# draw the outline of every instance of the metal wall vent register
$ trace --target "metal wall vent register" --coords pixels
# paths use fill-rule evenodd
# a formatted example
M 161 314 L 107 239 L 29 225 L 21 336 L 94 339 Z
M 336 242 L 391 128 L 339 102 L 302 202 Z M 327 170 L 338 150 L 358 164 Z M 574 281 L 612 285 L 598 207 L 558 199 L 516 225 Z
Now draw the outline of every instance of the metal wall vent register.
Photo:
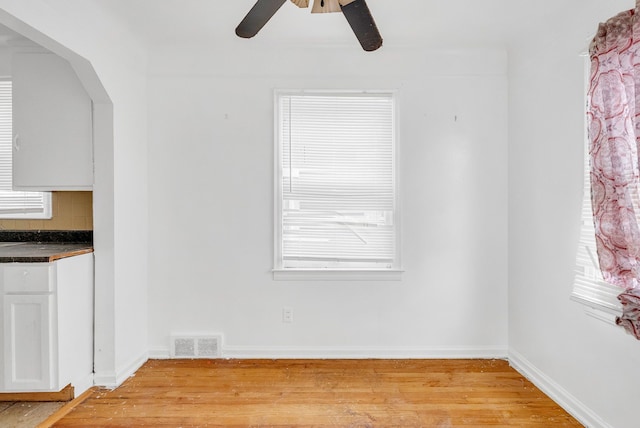
M 221 353 L 222 335 L 181 335 L 171 337 L 171 343 L 170 356 L 177 359 L 184 358 L 186 359 L 191 358 L 217 358 L 221 357 Z

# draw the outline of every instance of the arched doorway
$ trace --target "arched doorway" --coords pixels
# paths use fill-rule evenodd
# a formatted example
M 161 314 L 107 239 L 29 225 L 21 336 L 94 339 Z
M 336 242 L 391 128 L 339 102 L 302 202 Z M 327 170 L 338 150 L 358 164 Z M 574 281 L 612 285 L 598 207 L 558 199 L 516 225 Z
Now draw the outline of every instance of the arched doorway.
M 95 383 L 99 385 L 111 385 L 116 383 L 115 354 L 114 253 L 114 176 L 113 158 L 114 146 L 113 104 L 108 94 L 90 61 L 35 28 L 26 24 L 0 8 L 0 24 L 19 34 L 68 61 L 71 65 L 92 100 L 93 108 L 93 142 L 94 166 L 93 211 L 95 270 L 94 291 L 95 301 L 100 303 L 94 305 L 94 361 Z

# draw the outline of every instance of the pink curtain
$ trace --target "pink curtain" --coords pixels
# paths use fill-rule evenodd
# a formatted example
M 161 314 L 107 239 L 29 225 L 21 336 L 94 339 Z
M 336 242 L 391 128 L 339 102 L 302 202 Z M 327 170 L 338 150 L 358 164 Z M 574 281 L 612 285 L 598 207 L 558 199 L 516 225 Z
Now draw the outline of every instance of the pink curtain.
M 623 307 L 623 314 L 616 319 L 617 324 L 625 328 L 625 330 L 640 340 L 640 297 L 639 290 L 635 290 L 630 290 L 619 295 L 618 298 L 621 302 Z
M 605 280 L 626 290 L 619 298 L 623 306 L 623 315 L 616 321 L 640 340 L 640 324 L 636 315 L 640 312 L 640 298 L 628 298 L 640 293 L 640 176 L 638 159 L 640 138 L 640 0 L 638 0 L 634 9 L 620 13 L 600 26 L 590 48 L 591 67 L 590 84 L 588 95 L 588 124 L 590 144 L 592 200 L 597 249 L 600 266 Z

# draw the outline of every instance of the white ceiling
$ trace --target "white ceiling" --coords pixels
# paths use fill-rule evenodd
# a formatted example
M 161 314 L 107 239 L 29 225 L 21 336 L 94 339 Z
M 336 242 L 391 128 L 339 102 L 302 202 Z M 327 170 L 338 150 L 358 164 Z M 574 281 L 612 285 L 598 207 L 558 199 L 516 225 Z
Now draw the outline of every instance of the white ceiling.
M 568 21 L 579 19 L 583 10 L 596 7 L 615 10 L 623 3 L 633 3 L 613 0 L 413 0 L 366 0 L 387 45 L 414 43 L 448 47 L 453 46 L 504 45 L 523 38 L 545 37 L 549 29 L 562 27 Z M 249 0 L 92 0 L 108 12 L 123 20 L 130 30 L 148 44 L 199 44 L 222 43 L 235 36 L 233 30 L 256 1 Z M 287 1 L 280 10 L 256 37 L 265 40 L 291 41 L 323 43 L 352 43 L 355 39 L 342 14 L 310 14 L 309 9 L 300 9 Z M 571 36 L 586 40 L 594 33 L 596 22 L 585 23 L 585 30 Z
M 569 44 L 571 49 L 584 50 L 597 28 L 597 24 L 618 12 L 633 7 L 634 0 L 387 0 L 366 0 L 387 46 L 404 45 L 445 48 L 489 46 L 512 47 L 521 43 Z M 122 23 L 127 31 L 149 46 L 175 44 L 219 46 L 239 42 L 234 32 L 236 26 L 254 4 L 256 0 L 82 0 L 83 5 L 93 4 L 98 7 L 97 12 L 110 15 Z M 311 14 L 309 9 L 300 9 L 288 1 L 254 39 L 277 46 L 289 43 L 310 46 L 317 44 L 351 44 L 359 48 L 354 36 L 342 14 Z M 27 40 L 0 26 L 0 47 L 28 44 Z M 74 8 L 72 0 L 48 0 L 52 3 L 58 2 L 68 8 Z

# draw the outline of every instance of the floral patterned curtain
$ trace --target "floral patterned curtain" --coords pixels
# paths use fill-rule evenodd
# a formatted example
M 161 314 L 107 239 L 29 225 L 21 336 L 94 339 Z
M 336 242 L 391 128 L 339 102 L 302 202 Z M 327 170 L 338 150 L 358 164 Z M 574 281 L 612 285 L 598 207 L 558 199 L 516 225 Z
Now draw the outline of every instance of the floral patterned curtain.
M 623 313 L 616 321 L 640 340 L 640 174 L 638 158 L 640 151 L 640 0 L 636 0 L 636 8 L 619 14 L 601 25 L 590 47 L 591 71 L 588 98 L 588 125 L 590 144 L 592 203 L 598 255 L 601 271 L 606 282 L 622 287 L 625 291 L 618 297 L 623 306 Z

